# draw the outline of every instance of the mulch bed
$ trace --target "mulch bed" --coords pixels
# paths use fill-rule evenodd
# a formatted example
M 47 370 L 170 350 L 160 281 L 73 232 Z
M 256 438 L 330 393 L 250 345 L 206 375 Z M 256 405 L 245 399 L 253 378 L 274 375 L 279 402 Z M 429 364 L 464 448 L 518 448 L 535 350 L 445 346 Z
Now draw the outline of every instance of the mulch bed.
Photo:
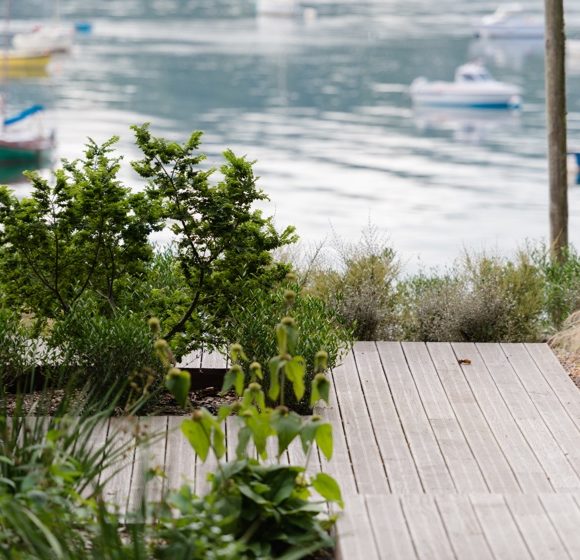
M 580 388 L 580 352 L 571 352 L 553 347 L 552 349 L 558 358 L 563 367 L 577 387 Z

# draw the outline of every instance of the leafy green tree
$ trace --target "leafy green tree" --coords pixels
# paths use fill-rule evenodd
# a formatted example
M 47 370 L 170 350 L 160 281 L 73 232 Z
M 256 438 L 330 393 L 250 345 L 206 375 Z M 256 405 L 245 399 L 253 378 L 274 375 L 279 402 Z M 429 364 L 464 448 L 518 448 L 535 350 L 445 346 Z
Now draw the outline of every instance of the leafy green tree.
M 113 138 L 100 146 L 90 139 L 87 145 L 84 159 L 70 162 L 63 159 L 62 168 L 56 171 L 54 185 L 36 173 L 27 173 L 32 185 L 32 195 L 19 201 L 7 187 L 0 187 L 0 270 L 8 300 L 39 314 L 54 316 L 60 312 L 68 313 L 76 302 L 90 291 L 114 310 L 118 291 L 127 280 L 141 274 L 154 253 L 147 237 L 151 232 L 162 227 L 155 206 L 145 193 L 133 193 L 117 179 L 121 158 L 110 156 L 117 138 Z
M 238 301 L 257 287 L 269 287 L 284 277 L 288 271 L 288 265 L 274 262 L 271 251 L 297 240 L 293 228 L 289 227 L 278 234 L 270 218 L 265 218 L 260 211 L 252 208 L 255 202 L 267 199 L 266 195 L 257 188 L 252 163 L 228 150 L 224 152 L 225 163 L 219 168 L 223 177 L 220 181 L 212 182 L 213 168 L 205 170 L 199 167 L 206 157 L 198 152 L 202 133 L 196 132 L 182 145 L 151 135 L 148 125 L 133 127 L 139 147 L 145 157 L 133 163 L 133 168 L 149 182 L 148 195 L 160 203 L 163 218 L 170 221 L 171 228 L 176 237 L 176 250 L 182 273 L 188 288 L 188 301 L 171 320 L 164 338 L 170 339 L 179 334 L 189 333 L 189 338 L 201 342 L 202 337 L 215 334 L 228 317 Z

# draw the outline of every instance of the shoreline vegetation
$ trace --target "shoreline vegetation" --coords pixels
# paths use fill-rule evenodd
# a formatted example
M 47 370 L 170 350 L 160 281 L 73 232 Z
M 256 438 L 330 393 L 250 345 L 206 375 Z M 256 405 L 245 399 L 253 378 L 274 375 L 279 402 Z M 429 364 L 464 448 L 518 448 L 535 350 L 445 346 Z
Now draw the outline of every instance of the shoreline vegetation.
M 149 184 L 143 192 L 134 193 L 118 179 L 121 158 L 114 151 L 115 138 L 100 146 L 89 140 L 83 160 L 63 163 L 51 182 L 31 172 L 32 193 L 20 200 L 7 187 L 0 187 L 0 555 L 9 559 L 195 559 L 323 558 L 334 545 L 330 533 L 337 516 L 327 514 L 329 504 L 342 508 L 341 488 L 326 474 L 306 474 L 312 449 L 331 459 L 333 443 L 331 425 L 312 413 L 319 400 L 329 402 L 330 374 L 357 340 L 380 340 L 533 342 L 549 340 L 574 378 L 578 375 L 580 284 L 580 257 L 572 247 L 561 262 L 551 263 L 545 246 L 527 246 L 512 257 L 466 252 L 447 268 L 406 275 L 395 250 L 370 225 L 358 244 L 335 243 L 306 254 L 291 226 L 278 233 L 271 220 L 253 206 L 267 197 L 257 186 L 253 163 L 226 150 L 217 181 L 200 151 L 201 133 L 195 132 L 183 145 L 154 136 L 146 125 L 133 128 L 142 157 L 131 165 Z M 217 467 L 210 476 L 210 492 L 196 497 L 187 485 L 163 496 L 159 503 L 145 503 L 128 517 L 108 503 L 102 487 L 128 449 L 113 447 L 109 437 L 97 450 L 88 444 L 101 419 L 114 415 L 154 414 L 168 406 L 182 414 L 181 434 L 202 460 L 212 457 Z M 231 364 L 220 392 L 193 392 L 190 374 L 174 366 L 184 354 L 199 349 L 228 349 Z M 233 460 L 225 463 L 225 421 L 234 415 L 240 423 Z M 151 232 L 170 226 L 175 243 L 160 252 L 148 241 Z M 283 465 L 280 459 L 293 441 L 300 445 L 306 461 L 303 465 Z M 135 434 L 139 444 L 147 444 L 146 434 Z M 150 480 L 162 478 L 164 473 L 150 472 Z

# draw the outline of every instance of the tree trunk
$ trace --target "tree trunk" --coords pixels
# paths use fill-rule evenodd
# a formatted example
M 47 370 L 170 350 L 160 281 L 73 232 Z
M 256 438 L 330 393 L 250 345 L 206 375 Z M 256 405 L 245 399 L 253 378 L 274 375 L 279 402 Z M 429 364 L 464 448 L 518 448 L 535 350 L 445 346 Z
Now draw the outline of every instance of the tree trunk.
M 564 257 L 568 242 L 567 157 L 565 60 L 565 40 L 563 0 L 545 0 L 545 67 L 548 150 L 550 203 L 550 242 L 552 258 L 561 261 Z

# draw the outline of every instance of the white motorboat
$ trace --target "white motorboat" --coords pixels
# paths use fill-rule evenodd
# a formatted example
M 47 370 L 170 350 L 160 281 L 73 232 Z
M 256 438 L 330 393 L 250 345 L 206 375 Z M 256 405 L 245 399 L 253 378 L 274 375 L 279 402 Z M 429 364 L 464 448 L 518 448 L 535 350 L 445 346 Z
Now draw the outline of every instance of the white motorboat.
M 256 0 L 256 11 L 257 15 L 262 16 L 289 17 L 294 17 L 300 15 L 301 11 L 301 4 L 296 0 Z
M 22 52 L 39 51 L 51 53 L 60 52 L 66 52 L 71 49 L 73 41 L 73 29 L 60 26 L 38 26 L 31 31 L 23 33 L 18 33 L 14 35 L 12 42 L 14 49 Z
M 428 106 L 448 107 L 508 109 L 518 108 L 521 104 L 521 91 L 519 87 L 511 84 L 496 81 L 481 63 L 469 63 L 459 67 L 455 72 L 455 82 L 430 81 L 422 77 L 415 79 L 411 85 L 409 92 L 415 105 Z
M 544 34 L 544 23 L 542 18 L 531 16 L 525 13 L 521 5 L 517 4 L 509 4 L 504 6 L 500 6 L 495 13 L 483 17 L 481 21 L 475 28 L 474 32 L 476 36 L 486 38 L 543 38 Z

